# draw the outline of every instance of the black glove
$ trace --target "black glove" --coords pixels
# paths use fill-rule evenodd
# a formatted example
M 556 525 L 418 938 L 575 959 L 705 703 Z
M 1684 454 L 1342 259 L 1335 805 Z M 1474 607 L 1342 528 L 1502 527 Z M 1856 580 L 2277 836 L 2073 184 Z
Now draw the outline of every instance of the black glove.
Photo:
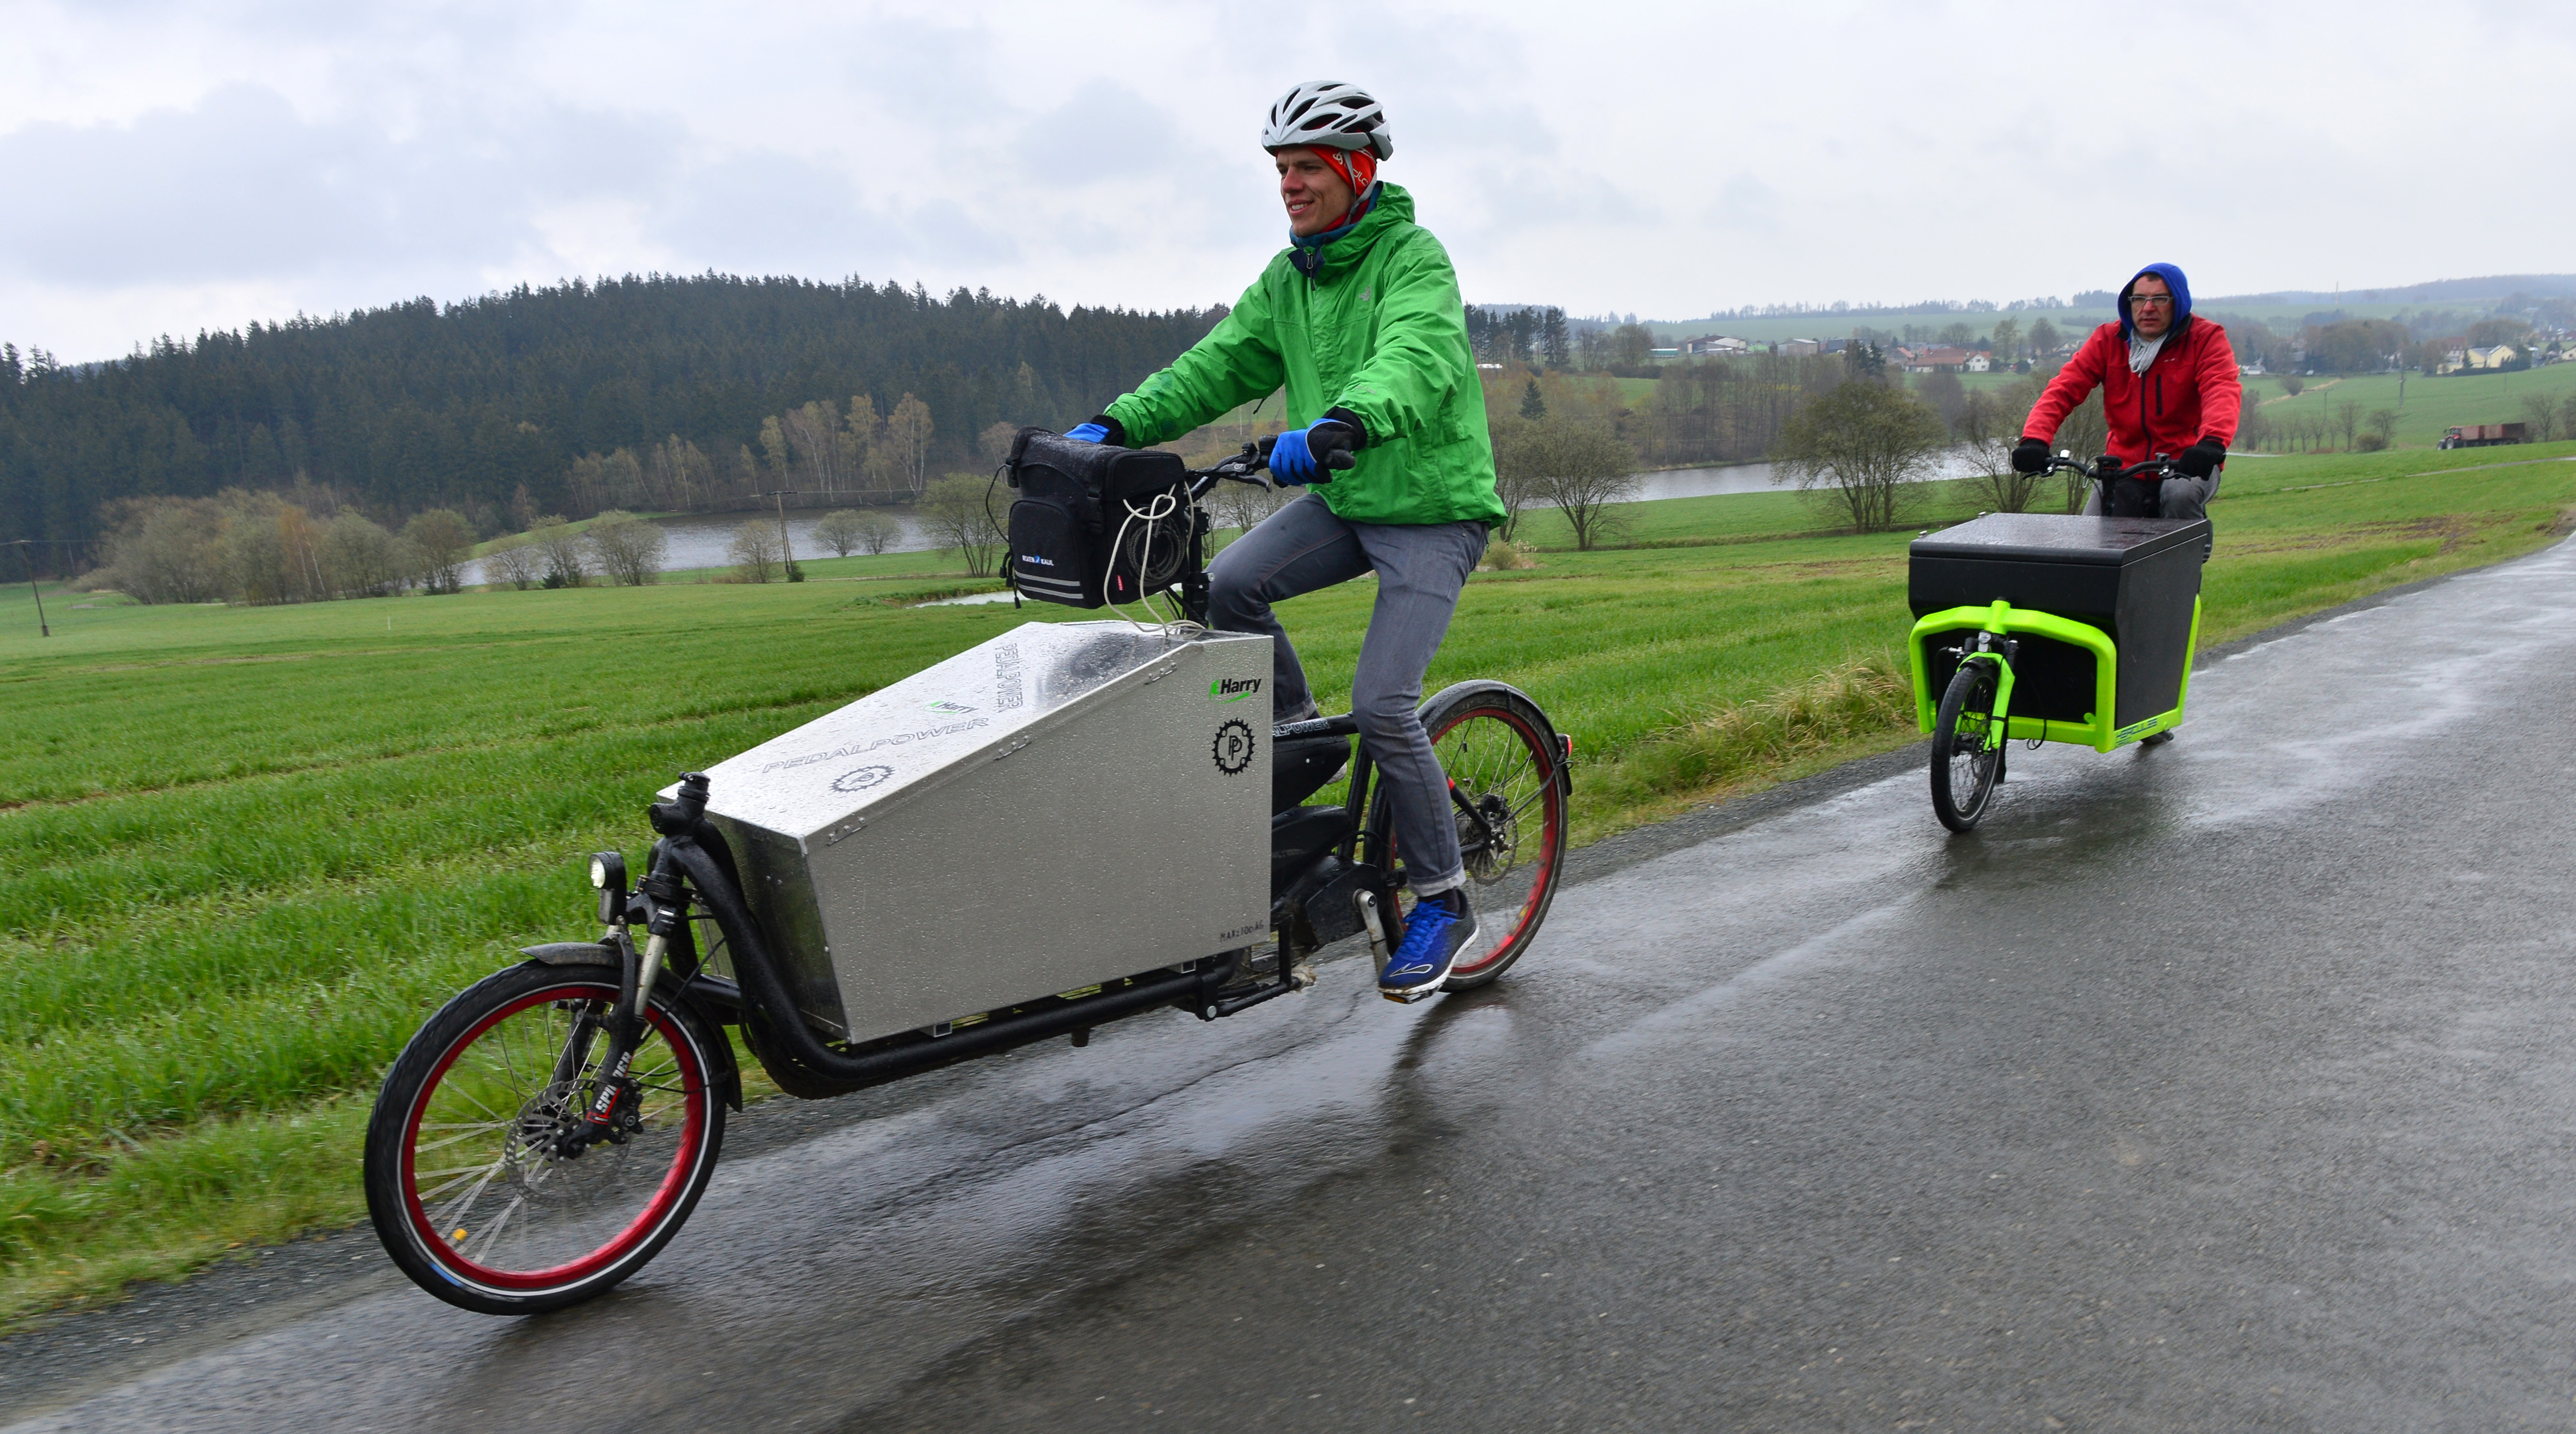
M 2048 444 L 2041 439 L 2025 437 L 2015 447 L 2011 456 L 2011 466 L 2015 472 L 2025 474 L 2037 474 L 2046 470 L 2050 458 Z
M 2224 443 L 2214 438 L 2205 437 L 2182 451 L 2175 461 L 2185 475 L 2195 479 L 2206 478 L 2225 461 L 2226 451 Z

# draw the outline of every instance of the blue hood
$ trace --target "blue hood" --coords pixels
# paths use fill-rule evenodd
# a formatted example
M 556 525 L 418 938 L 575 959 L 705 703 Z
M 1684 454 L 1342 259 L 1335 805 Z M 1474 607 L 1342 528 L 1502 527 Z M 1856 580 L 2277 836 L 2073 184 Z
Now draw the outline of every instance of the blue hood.
M 2130 293 L 2138 276 L 2155 275 L 2166 283 L 2176 299 L 2174 322 L 2167 335 L 2180 333 L 2193 310 L 2187 279 L 2178 267 L 2169 263 L 2153 263 L 2144 267 L 2125 283 L 2119 295 L 2117 306 L 2124 339 L 2134 340 L 2136 336 L 2131 310 Z

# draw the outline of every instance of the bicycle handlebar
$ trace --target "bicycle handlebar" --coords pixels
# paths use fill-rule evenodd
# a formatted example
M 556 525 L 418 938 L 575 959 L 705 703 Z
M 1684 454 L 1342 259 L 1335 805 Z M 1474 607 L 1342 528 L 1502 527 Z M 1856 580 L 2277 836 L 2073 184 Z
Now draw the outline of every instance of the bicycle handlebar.
M 1208 469 L 1192 472 L 1190 492 L 1193 499 L 1204 497 L 1218 482 L 1229 480 L 1270 485 L 1253 475 L 1265 468 L 1278 436 L 1272 435 L 1243 445 L 1241 451 Z M 1348 450 L 1336 449 L 1324 454 L 1322 468 L 1335 472 L 1350 470 L 1356 463 L 1355 455 Z M 1328 484 L 1331 480 L 1320 471 L 1312 481 L 1317 485 Z
M 2180 471 L 2167 455 L 2157 454 L 2144 462 L 2122 467 L 2114 455 L 2099 455 L 2092 463 L 2082 463 L 2063 455 L 2052 458 L 2044 474 L 2067 472 L 2082 474 L 2104 482 L 2119 478 L 2169 478 Z

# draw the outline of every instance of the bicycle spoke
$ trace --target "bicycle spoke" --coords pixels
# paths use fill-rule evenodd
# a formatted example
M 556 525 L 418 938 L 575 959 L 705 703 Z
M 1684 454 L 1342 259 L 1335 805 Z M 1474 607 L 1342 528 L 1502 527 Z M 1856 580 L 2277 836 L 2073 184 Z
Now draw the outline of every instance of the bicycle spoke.
M 494 1220 L 484 1236 L 480 1255 L 468 1255 L 479 1260 L 488 1260 L 500 1237 L 512 1217 L 525 1203 L 524 1196 L 513 1199 Z

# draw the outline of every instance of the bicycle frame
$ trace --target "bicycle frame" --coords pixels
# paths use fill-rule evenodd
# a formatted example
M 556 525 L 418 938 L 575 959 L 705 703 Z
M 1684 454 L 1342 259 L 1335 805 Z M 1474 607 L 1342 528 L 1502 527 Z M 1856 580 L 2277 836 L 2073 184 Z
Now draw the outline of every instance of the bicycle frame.
M 2005 740 L 2051 741 L 2090 746 L 2103 753 L 2180 725 L 2187 702 L 2190 679 L 2189 653 L 2196 653 L 2201 606 L 2196 596 L 2181 688 L 2174 709 L 2119 728 L 2113 725 L 2117 684 L 2117 650 L 2109 635 L 2094 626 L 2037 610 L 2016 609 L 2000 599 L 1987 607 L 1963 606 L 1929 614 L 1916 622 L 1909 635 L 1909 666 L 1918 713 L 1919 731 L 1932 732 L 1939 693 L 1932 691 L 1924 654 L 1926 640 L 1954 632 L 1974 633 L 1978 650 L 1963 655 L 1962 661 L 1990 661 L 2000 672 L 1994 716 Z M 2013 678 L 2009 657 L 1993 645 L 2016 634 L 2044 636 L 2087 651 L 2095 658 L 2094 707 L 2084 724 L 2008 715 Z

